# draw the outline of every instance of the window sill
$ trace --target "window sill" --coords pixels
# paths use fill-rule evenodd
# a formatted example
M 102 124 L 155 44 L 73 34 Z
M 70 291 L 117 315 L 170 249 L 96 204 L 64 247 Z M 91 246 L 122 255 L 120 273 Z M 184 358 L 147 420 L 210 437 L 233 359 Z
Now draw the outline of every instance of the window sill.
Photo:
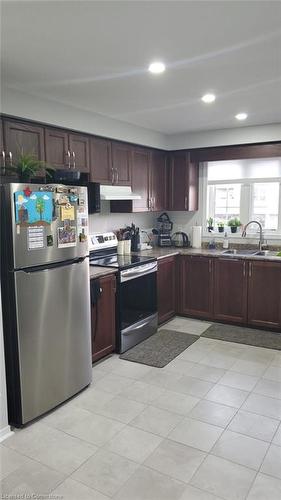
M 248 233 L 246 237 L 242 237 L 242 235 L 241 230 L 240 232 L 234 233 L 227 233 L 227 238 L 235 240 L 241 240 L 241 242 L 248 243 L 252 240 L 257 241 L 259 240 L 259 235 L 255 233 L 255 234 Z M 202 233 L 202 235 L 203 239 L 210 240 L 215 238 L 218 239 L 223 239 L 224 237 L 224 232 L 222 233 L 215 231 L 211 233 L 210 233 L 206 231 Z M 263 238 L 266 240 L 281 240 L 281 233 L 263 233 Z

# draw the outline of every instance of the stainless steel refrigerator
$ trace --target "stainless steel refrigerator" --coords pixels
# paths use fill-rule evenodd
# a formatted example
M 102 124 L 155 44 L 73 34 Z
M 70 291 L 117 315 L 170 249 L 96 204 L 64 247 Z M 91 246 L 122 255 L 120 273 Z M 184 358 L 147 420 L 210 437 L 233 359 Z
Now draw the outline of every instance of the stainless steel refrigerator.
M 21 426 L 50 410 L 77 393 L 91 382 L 91 356 L 88 227 L 87 187 L 34 184 L 13 184 L 2 185 L 1 194 L 1 276 L 6 370 L 9 420 L 10 425 Z

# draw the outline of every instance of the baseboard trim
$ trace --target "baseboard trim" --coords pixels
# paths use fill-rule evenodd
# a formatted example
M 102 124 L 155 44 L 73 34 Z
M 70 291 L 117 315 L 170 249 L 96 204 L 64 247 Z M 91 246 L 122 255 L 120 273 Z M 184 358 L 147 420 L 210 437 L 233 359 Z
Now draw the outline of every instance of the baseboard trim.
M 6 439 L 14 434 L 13 430 L 12 432 L 10 426 L 3 427 L 5 428 L 0 429 L 0 442 L 4 441 Z

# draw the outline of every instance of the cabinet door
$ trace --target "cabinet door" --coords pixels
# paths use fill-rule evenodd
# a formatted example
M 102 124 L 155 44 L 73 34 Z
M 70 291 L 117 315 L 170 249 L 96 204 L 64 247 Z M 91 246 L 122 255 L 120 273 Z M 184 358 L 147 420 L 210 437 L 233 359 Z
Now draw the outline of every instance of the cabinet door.
M 69 151 L 68 138 L 68 133 L 62 130 L 49 128 L 45 128 L 45 145 L 46 159 L 47 163 L 58 169 L 63 169 L 70 166 L 70 158 L 68 155 Z
M 132 152 L 132 189 L 134 193 L 141 196 L 141 200 L 133 200 L 133 212 L 143 212 L 148 211 L 150 207 L 149 200 L 149 175 L 150 155 L 149 151 L 141 148 L 134 148 Z
M 198 210 L 198 196 L 199 174 L 199 167 L 197 163 L 190 161 L 190 154 L 183 151 L 173 153 L 170 157 L 170 183 L 171 187 L 170 198 L 170 210 L 181 211 L 193 211 Z
M 199 183 L 199 164 L 195 162 L 191 162 L 190 159 L 190 155 L 188 155 L 188 170 L 187 174 L 188 178 L 187 183 L 187 197 L 188 195 L 187 206 L 189 211 L 197 211 L 198 209 L 198 205 Z
M 195 256 L 182 256 L 181 259 L 181 310 L 182 314 L 190 315 L 205 318 L 212 318 L 213 302 L 213 259 L 205 257 Z
M 80 171 L 88 173 L 90 171 L 89 152 L 89 140 L 88 136 L 77 134 L 69 134 L 69 148 L 72 156 L 72 160 L 71 164 L 72 168 L 75 168 Z
M 214 317 L 215 319 L 241 323 L 246 322 L 247 316 L 247 262 L 240 259 L 227 259 L 219 258 L 214 260 Z
M 187 154 L 184 152 L 179 152 L 171 155 L 170 160 L 170 210 L 177 211 L 182 211 L 187 210 Z
M 151 172 L 150 181 L 151 191 L 150 195 L 151 199 L 151 210 L 156 211 L 161 211 L 167 209 L 167 156 L 165 152 L 159 151 L 153 151 L 151 155 Z
M 158 296 L 158 323 L 160 324 L 166 321 L 174 316 L 176 312 L 176 258 L 172 256 L 158 260 L 157 282 Z
M 92 312 L 91 316 L 92 322 L 92 360 L 95 361 L 109 354 L 115 350 L 115 307 L 116 285 L 116 279 L 114 275 L 109 275 L 100 279 L 101 296 L 96 306 L 92 307 Z
M 17 157 L 20 153 L 32 154 L 40 160 L 45 160 L 44 141 L 44 131 L 43 127 L 33 125 L 21 122 L 4 120 L 4 134 L 5 150 L 12 153 L 14 161 Z
M 131 185 L 131 169 L 132 153 L 132 149 L 130 145 L 125 144 L 116 142 L 112 142 L 112 167 L 114 170 L 114 184 L 121 185 Z
M 113 184 L 113 176 L 111 154 L 111 141 L 105 139 L 92 137 L 90 143 L 90 171 L 91 181 L 98 182 L 102 184 Z
M 249 261 L 248 288 L 248 323 L 252 325 L 281 329 L 281 264 L 277 262 L 269 262 Z

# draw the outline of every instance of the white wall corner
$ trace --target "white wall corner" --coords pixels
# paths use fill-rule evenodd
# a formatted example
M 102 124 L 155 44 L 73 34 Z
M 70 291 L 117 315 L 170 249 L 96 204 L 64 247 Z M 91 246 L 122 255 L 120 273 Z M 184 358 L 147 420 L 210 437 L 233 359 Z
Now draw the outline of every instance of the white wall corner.
M 248 126 L 217 130 L 213 130 L 193 132 L 170 135 L 167 138 L 167 148 L 172 150 L 181 149 L 201 148 L 208 147 L 223 146 L 264 142 L 281 141 L 281 123 L 274 124 L 253 126 Z

